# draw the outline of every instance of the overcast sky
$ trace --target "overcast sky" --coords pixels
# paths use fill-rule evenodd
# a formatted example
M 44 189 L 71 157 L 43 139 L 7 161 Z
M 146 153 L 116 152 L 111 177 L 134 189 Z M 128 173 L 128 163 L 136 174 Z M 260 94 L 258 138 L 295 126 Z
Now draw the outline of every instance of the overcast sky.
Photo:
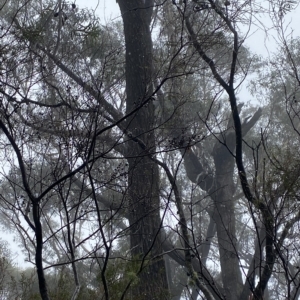
M 76 0 L 75 3 L 81 8 L 87 7 L 91 8 L 96 9 L 96 11 L 101 20 L 101 22 L 105 23 L 110 20 L 114 20 L 120 18 L 120 10 L 116 0 Z
M 111 20 L 117 20 L 121 18 L 119 7 L 116 0 L 75 0 L 75 3 L 81 8 L 87 7 L 95 9 L 103 24 Z M 273 41 L 276 35 L 274 30 L 270 30 L 267 32 L 263 32 L 263 30 L 258 30 L 258 27 L 253 26 L 253 34 L 247 39 L 246 43 L 252 50 L 254 52 L 265 57 L 271 52 L 275 52 L 276 48 L 276 43 Z M 285 16 L 285 23 L 287 27 L 287 32 L 294 31 L 294 36 L 300 35 L 300 23 L 299 21 L 300 9 L 298 6 L 297 9 Z M 272 27 L 271 20 L 266 17 L 266 14 L 258 20 L 255 20 L 255 17 L 259 17 L 255 13 L 254 16 L 253 21 L 257 23 L 262 22 L 263 25 L 269 28 Z M 263 0 L 263 1 L 267 6 L 267 1 Z

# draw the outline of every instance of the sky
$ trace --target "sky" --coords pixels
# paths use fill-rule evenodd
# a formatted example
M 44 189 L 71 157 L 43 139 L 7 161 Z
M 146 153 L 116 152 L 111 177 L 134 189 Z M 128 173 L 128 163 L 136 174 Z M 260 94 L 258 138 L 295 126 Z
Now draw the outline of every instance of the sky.
M 75 0 L 75 3 L 81 8 L 87 7 L 87 3 L 89 8 L 96 9 L 96 11 L 101 20 L 104 24 L 108 21 L 112 20 L 113 21 L 121 19 L 121 15 L 119 7 L 116 0 Z M 254 52 L 265 57 L 267 57 L 272 50 L 276 48 L 276 44 L 274 41 L 274 36 L 276 35 L 274 30 L 270 30 L 266 33 L 254 26 L 253 29 L 253 35 L 249 36 L 249 37 L 246 43 Z M 299 5 L 295 10 L 285 16 L 285 23 L 287 27 L 287 31 L 293 30 L 295 35 L 300 35 L 299 17 L 300 11 Z M 269 28 L 272 27 L 272 23 L 265 15 L 257 20 Z M 267 1 L 263 0 L 261 1 L 267 4 Z
M 121 15 L 119 7 L 116 1 L 117 0 L 75 0 L 76 6 L 77 4 L 79 8 L 83 8 L 88 6 L 89 8 L 96 9 L 96 11 L 102 22 L 105 23 L 110 20 L 116 20 L 121 17 Z

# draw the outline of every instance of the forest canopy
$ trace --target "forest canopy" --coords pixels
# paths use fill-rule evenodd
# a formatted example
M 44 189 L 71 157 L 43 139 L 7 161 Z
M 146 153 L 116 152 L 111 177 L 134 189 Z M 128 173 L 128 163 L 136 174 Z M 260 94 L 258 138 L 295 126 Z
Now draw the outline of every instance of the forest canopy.
M 256 300 L 299 299 L 300 291 L 299 257 L 300 245 L 300 127 L 299 86 L 300 38 L 289 28 L 290 15 L 297 10 L 298 1 L 286 0 L 274 1 L 164 0 L 117 0 L 121 17 L 104 24 L 95 11 L 65 0 L 17 0 L 0 2 L 0 158 L 0 226 L 13 237 L 18 248 L 33 267 L 19 273 L 5 242 L 0 239 L 0 299 L 89 299 L 192 300 L 203 299 Z M 260 57 L 254 50 L 258 47 L 266 47 L 261 32 L 274 39 L 274 46 L 267 57 Z M 248 45 L 253 38 L 257 33 L 257 45 Z

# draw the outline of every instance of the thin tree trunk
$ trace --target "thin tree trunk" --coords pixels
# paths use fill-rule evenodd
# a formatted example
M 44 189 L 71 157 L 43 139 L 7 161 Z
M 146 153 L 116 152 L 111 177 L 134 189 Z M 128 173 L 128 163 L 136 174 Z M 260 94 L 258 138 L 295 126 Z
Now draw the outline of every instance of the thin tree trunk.
M 39 287 L 41 298 L 44 300 L 49 300 L 49 299 L 46 282 L 44 274 L 43 265 L 43 256 L 42 258 L 43 247 L 42 226 L 40 220 L 39 204 L 35 201 L 33 203 L 33 218 L 35 227 L 36 243 L 36 250 L 35 259 L 38 277 Z

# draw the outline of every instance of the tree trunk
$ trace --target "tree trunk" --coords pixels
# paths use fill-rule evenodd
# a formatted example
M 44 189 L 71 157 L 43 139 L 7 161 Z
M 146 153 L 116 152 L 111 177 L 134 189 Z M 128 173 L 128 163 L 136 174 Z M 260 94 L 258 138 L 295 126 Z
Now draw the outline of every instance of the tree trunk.
M 133 137 L 139 138 L 147 146 L 144 151 L 139 144 L 130 140 L 127 147 L 127 154 L 129 166 L 128 187 L 128 212 L 130 227 L 131 253 L 133 260 L 139 260 L 143 269 L 138 275 L 138 281 L 131 290 L 131 299 L 168 299 L 168 287 L 164 259 L 162 255 L 162 247 L 160 231 L 161 227 L 159 192 L 159 173 L 158 166 L 147 156 L 148 152 L 155 152 L 155 137 L 153 129 L 154 119 L 154 107 L 150 101 L 127 120 L 127 129 Z M 126 78 L 127 114 L 135 109 L 151 96 L 152 90 L 152 42 L 150 28 L 150 24 L 153 6 L 153 1 L 129 0 L 118 0 L 121 9 L 124 25 L 126 52 Z
M 215 221 L 216 225 L 220 259 L 222 280 L 226 299 L 237 300 L 242 292 L 243 283 L 240 268 L 240 263 L 238 255 L 234 206 L 233 195 L 235 191 L 233 177 L 235 163 L 233 154 L 234 150 L 234 140 L 235 136 L 233 131 L 226 134 L 225 146 L 217 141 L 217 143 L 214 148 L 213 155 L 215 166 L 215 181 L 214 186 L 211 190 L 212 195 L 211 195 L 214 202 L 214 213 L 213 217 Z

